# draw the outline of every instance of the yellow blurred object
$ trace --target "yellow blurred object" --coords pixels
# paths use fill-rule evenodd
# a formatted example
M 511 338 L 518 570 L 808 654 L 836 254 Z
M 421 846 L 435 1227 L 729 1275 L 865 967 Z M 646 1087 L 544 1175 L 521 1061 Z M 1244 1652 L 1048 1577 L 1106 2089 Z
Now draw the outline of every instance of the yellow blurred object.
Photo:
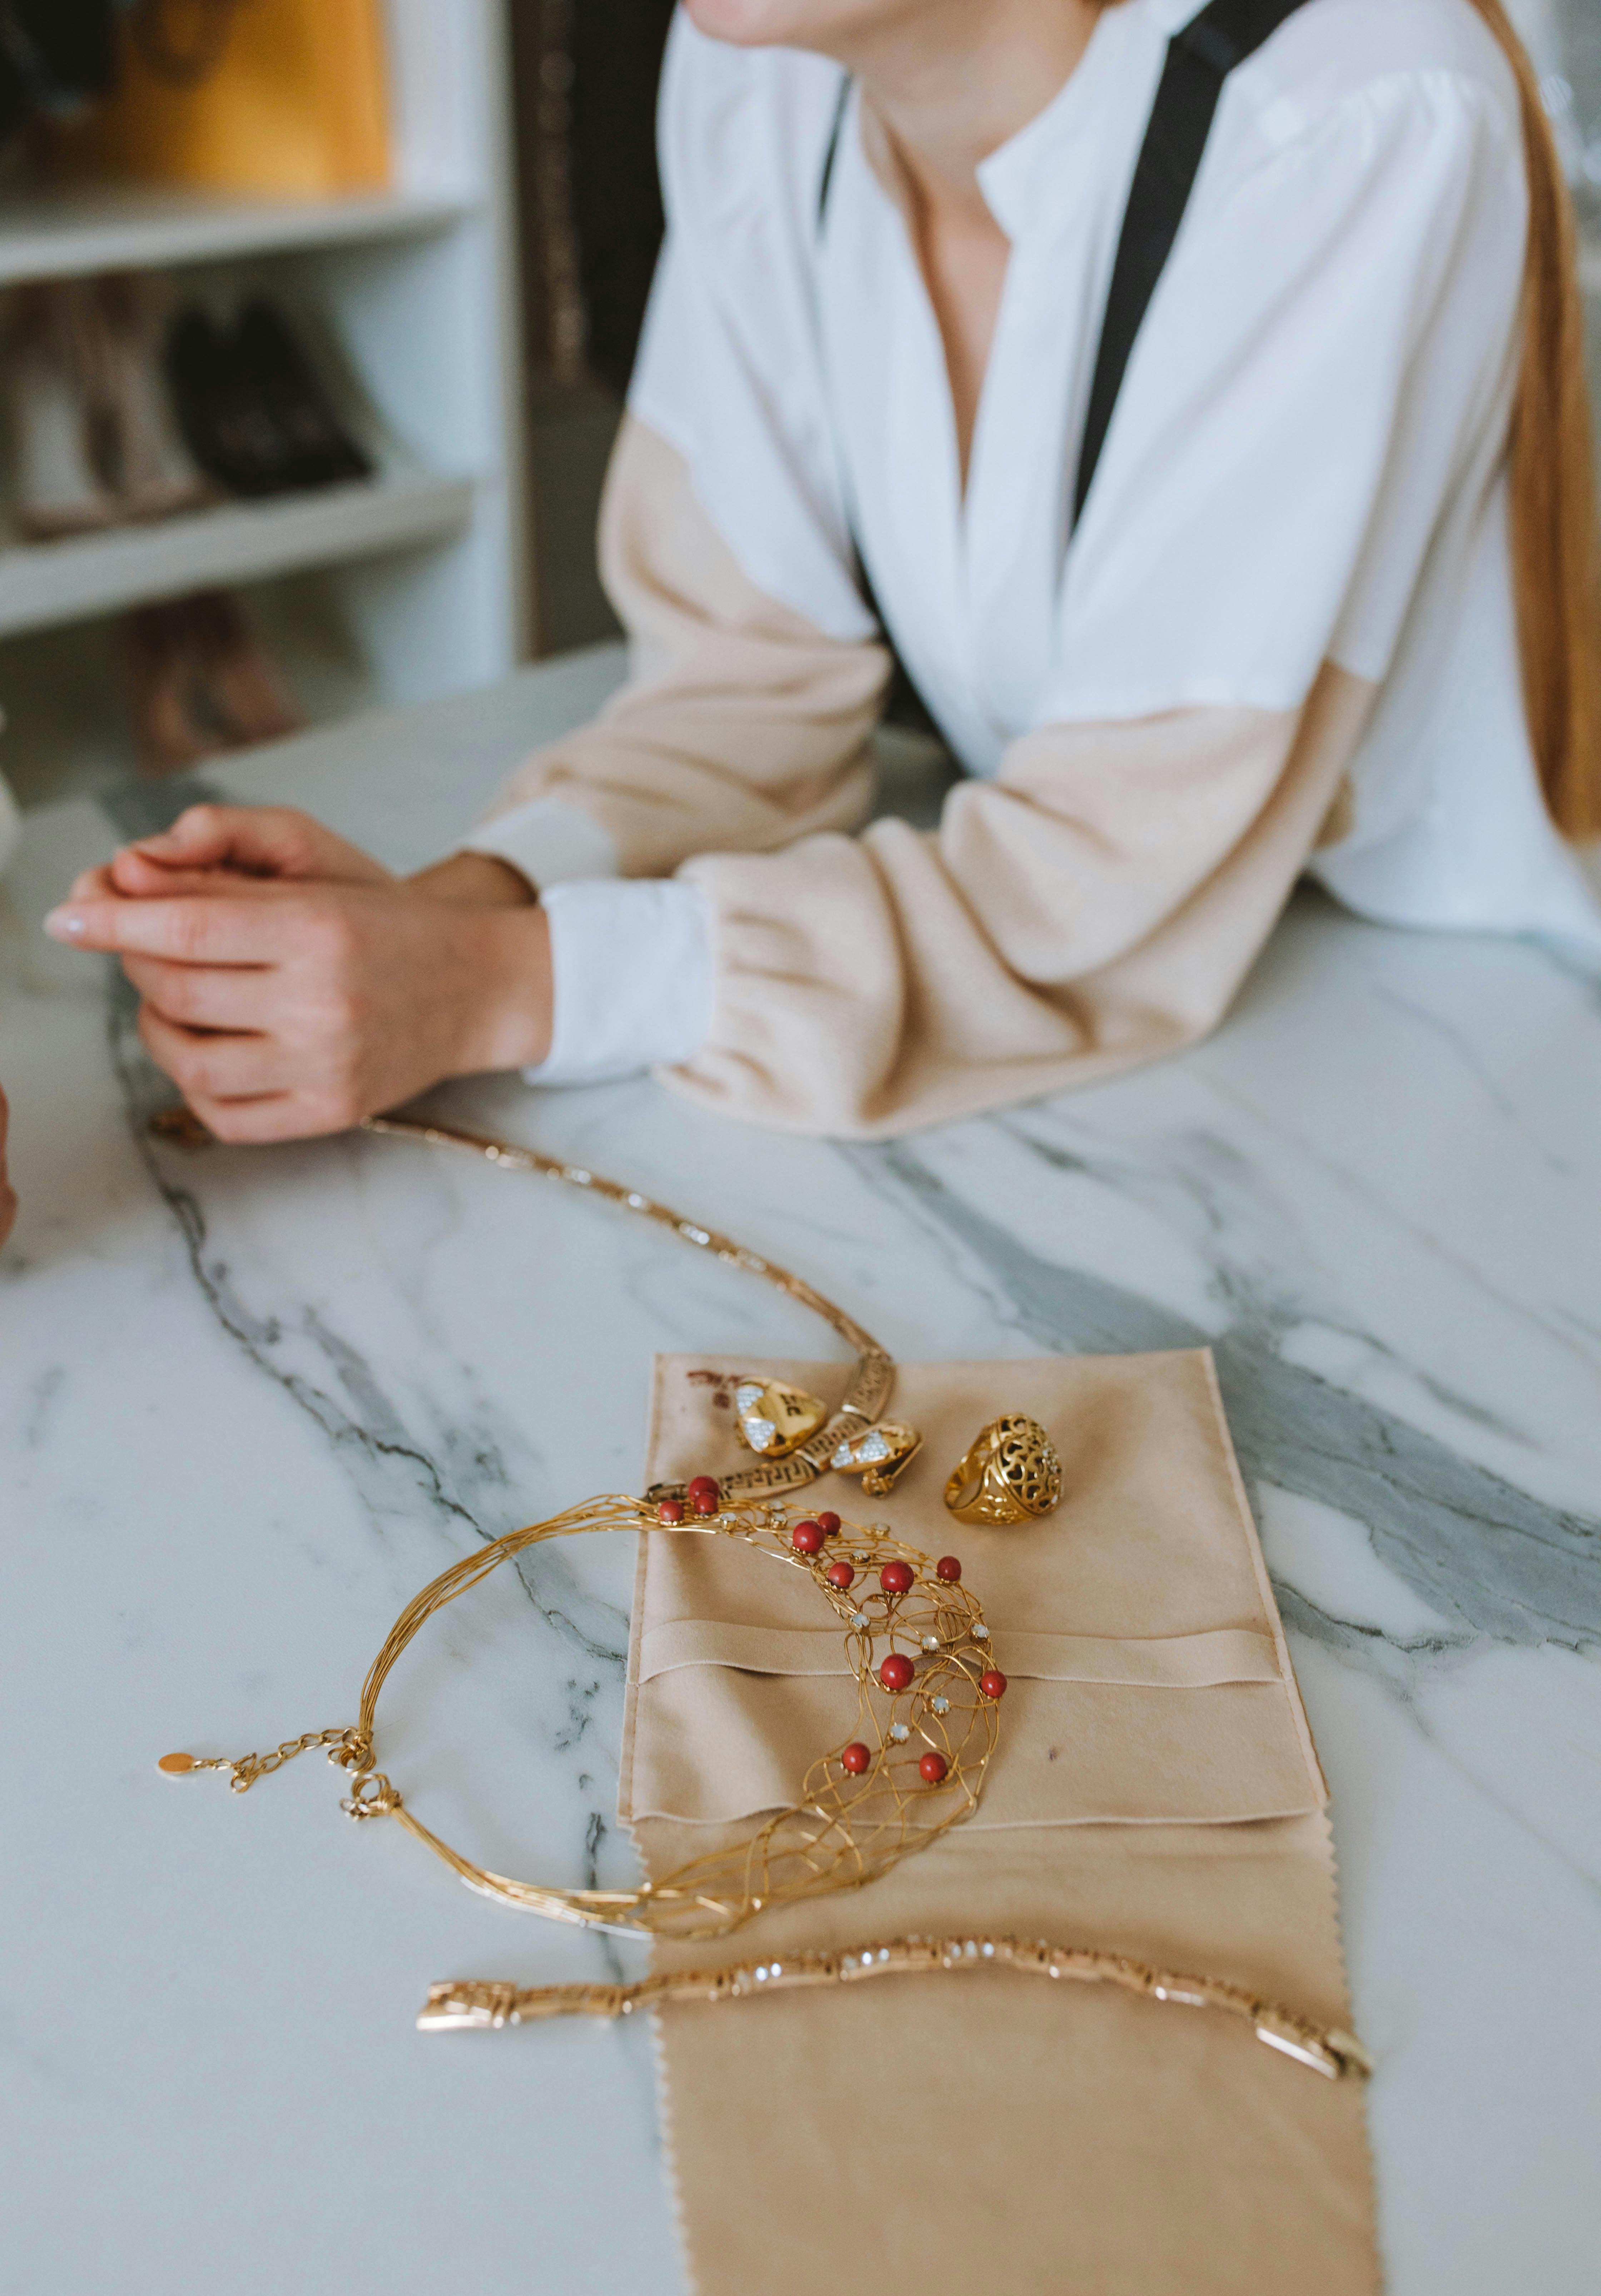
M 313 197 L 384 189 L 390 180 L 388 82 L 381 0 L 162 0 L 175 49 L 220 5 L 227 5 L 226 39 L 216 66 L 190 82 L 160 74 L 148 59 L 150 42 L 124 31 L 122 82 L 119 94 L 85 122 L 61 129 L 54 141 L 61 165 L 70 175 L 236 192 Z

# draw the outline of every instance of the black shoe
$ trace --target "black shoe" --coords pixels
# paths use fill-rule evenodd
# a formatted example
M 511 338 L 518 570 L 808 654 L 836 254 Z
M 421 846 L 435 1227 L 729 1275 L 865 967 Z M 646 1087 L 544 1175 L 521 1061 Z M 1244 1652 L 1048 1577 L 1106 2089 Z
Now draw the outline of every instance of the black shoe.
M 205 310 L 193 306 L 180 314 L 168 333 L 164 362 L 175 412 L 189 452 L 205 473 L 226 490 L 249 499 L 296 491 L 305 481 L 263 394 L 242 358 L 236 332 L 219 328 Z
M 13 70 L 27 85 L 33 104 L 43 112 L 71 115 L 87 102 L 111 94 L 118 80 L 113 0 L 6 0 L 3 37 Z
M 351 483 L 373 477 L 373 458 L 357 443 L 339 418 L 308 353 L 278 308 L 259 298 L 248 304 L 240 316 L 235 331 L 240 362 L 265 402 L 304 488 Z

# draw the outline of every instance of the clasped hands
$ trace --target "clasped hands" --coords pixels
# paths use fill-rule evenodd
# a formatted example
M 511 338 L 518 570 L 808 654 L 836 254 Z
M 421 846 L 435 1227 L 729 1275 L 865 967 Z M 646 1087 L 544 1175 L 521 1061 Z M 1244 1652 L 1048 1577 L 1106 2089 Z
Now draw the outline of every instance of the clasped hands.
M 533 890 L 513 868 L 491 857 L 464 853 L 405 881 L 304 815 L 283 809 L 201 806 L 185 812 L 168 832 L 124 848 L 108 865 L 83 874 L 45 928 L 67 946 L 116 954 L 142 999 L 138 1030 L 148 1051 L 209 1130 L 227 1143 L 263 1143 L 338 1133 L 451 1077 L 537 1065 L 549 1052 L 552 995 L 548 924 Z

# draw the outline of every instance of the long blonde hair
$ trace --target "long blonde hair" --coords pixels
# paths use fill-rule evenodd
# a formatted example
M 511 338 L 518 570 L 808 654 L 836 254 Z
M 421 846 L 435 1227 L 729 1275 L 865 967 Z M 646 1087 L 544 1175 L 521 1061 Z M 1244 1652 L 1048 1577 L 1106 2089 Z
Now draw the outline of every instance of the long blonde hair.
M 1585 321 L 1575 214 L 1533 63 L 1499 0 L 1470 0 L 1509 59 L 1520 87 L 1531 206 L 1530 240 L 1524 287 L 1522 369 L 1510 444 L 1514 565 L 1524 696 L 1532 745 L 1548 804 L 1560 829 L 1576 840 L 1601 835 L 1601 521 L 1597 510 L 1594 439 L 1585 365 Z

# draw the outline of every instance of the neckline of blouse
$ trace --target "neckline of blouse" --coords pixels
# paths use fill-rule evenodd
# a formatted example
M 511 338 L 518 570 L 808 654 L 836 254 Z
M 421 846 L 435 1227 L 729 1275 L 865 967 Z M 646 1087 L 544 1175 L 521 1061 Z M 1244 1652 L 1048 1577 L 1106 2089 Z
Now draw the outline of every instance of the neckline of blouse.
M 1116 0 L 1104 10 L 1080 61 L 1043 110 L 981 162 L 976 173 L 981 192 L 998 226 L 1013 243 L 1040 234 L 1055 235 L 1086 208 L 1109 145 L 1125 143 L 1127 127 L 1119 99 L 1125 79 L 1144 103 L 1149 100 L 1146 66 L 1204 0 Z M 872 180 L 908 226 L 912 227 L 911 195 L 892 141 L 865 92 L 856 87 L 844 127 Z
M 1154 19 L 1162 12 L 1160 0 L 1123 0 L 1104 10 L 1080 62 L 1046 108 L 981 163 L 977 172 L 980 189 L 998 225 L 1014 244 L 1039 232 L 1055 229 L 1084 206 L 1121 113 L 1119 94 L 1142 50 L 1150 47 Z

